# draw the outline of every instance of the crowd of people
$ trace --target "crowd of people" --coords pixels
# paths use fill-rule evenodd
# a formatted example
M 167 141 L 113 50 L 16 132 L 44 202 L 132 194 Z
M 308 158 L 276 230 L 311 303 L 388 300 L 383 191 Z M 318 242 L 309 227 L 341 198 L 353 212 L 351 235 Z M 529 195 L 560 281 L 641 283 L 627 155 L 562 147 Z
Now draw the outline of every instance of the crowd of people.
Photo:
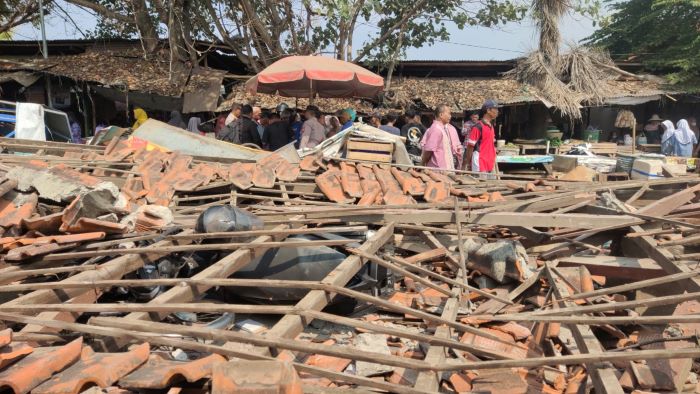
M 496 168 L 496 136 L 494 124 L 499 115 L 500 104 L 493 100 L 486 100 L 478 112 L 466 112 L 459 132 L 452 119 L 452 109 L 447 105 L 439 105 L 434 112 L 431 125 L 426 129 L 421 114 L 409 110 L 401 118 L 393 114 L 371 113 L 366 120 L 368 124 L 390 134 L 405 137 L 420 138 L 420 164 L 427 167 L 451 170 L 464 170 L 488 174 L 494 173 Z M 310 105 L 302 112 L 297 112 L 282 103 L 273 111 L 266 111 L 257 106 L 234 104 L 229 112 L 203 122 L 199 116 L 191 116 L 186 124 L 180 111 L 172 111 L 168 123 L 173 126 L 204 134 L 210 133 L 220 140 L 267 150 L 274 151 L 294 141 L 296 149 L 314 148 L 325 140 L 350 127 L 356 122 L 362 120 L 352 108 L 341 109 L 332 115 L 323 115 L 317 106 Z M 697 156 L 699 150 L 696 118 L 681 119 L 676 124 L 655 114 L 642 130 L 648 144 L 661 144 L 661 154 L 686 157 Z M 135 122 L 133 128 L 137 128 L 148 119 L 147 112 L 137 107 L 134 111 Z
M 325 140 L 350 127 L 357 121 L 361 120 L 353 108 L 342 109 L 331 115 L 323 115 L 318 107 L 310 105 L 302 112 L 297 112 L 282 103 L 273 111 L 264 111 L 259 107 L 248 105 L 234 104 L 229 112 L 206 121 L 195 115 L 188 118 L 187 123 L 180 112 L 173 110 L 167 123 L 173 126 L 204 135 L 211 133 L 219 140 L 274 151 L 294 141 L 296 148 L 313 148 Z M 480 113 L 464 113 L 469 120 L 464 122 L 460 134 L 451 122 L 452 116 L 451 108 L 446 105 L 439 105 L 434 113 L 431 126 L 426 128 L 420 113 L 410 110 L 401 117 L 391 113 L 383 115 L 377 112 L 369 114 L 367 124 L 396 136 L 420 138 L 421 159 L 422 165 L 442 169 L 458 169 L 489 173 L 494 171 L 496 154 L 493 122 L 498 116 L 498 106 L 494 100 L 487 100 Z M 136 129 L 146 122 L 150 116 L 141 108 L 134 108 L 133 113 L 135 120 L 131 128 Z
M 698 144 L 698 135 L 700 131 L 695 118 L 681 119 L 675 124 L 670 120 L 664 120 L 655 113 L 642 130 L 648 144 L 661 144 L 661 153 L 668 156 L 691 157 L 697 157 L 700 150 L 700 144 Z

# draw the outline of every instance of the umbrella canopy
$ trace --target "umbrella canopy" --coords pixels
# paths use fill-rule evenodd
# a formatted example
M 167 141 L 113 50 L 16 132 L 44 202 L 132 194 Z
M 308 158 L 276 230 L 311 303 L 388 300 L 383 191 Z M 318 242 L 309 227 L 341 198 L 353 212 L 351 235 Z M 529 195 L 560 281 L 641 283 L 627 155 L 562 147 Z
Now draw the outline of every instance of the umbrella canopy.
M 384 81 L 382 77 L 355 64 L 328 57 L 318 56 L 290 56 L 277 61 L 246 82 L 246 90 L 250 93 L 278 94 L 285 97 L 309 98 L 317 96 L 327 98 L 374 97 L 383 89 Z

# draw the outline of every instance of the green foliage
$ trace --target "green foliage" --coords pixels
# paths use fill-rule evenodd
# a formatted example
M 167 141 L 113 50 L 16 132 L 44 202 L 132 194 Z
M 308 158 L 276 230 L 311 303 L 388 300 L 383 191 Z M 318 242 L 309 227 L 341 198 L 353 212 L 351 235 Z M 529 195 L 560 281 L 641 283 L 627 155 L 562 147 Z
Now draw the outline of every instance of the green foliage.
M 394 27 L 404 16 L 406 11 L 411 9 L 417 1 L 413 0 L 385 0 L 376 2 L 370 14 L 364 16 L 366 22 L 373 15 L 381 15 L 381 19 L 377 25 L 380 29 L 375 33 L 378 38 L 393 28 L 397 30 L 387 40 L 380 45 L 374 45 L 372 38 L 365 43 L 365 49 L 369 51 L 365 60 L 371 63 L 379 65 L 386 65 L 387 61 L 395 51 L 399 37 L 399 33 L 403 33 L 402 46 L 399 50 L 402 55 L 408 48 L 419 48 L 451 39 L 449 24 L 454 23 L 460 30 L 472 26 L 482 26 L 493 27 L 514 21 L 519 21 L 526 16 L 528 8 L 525 3 L 515 0 L 507 0 L 503 1 L 489 0 L 477 2 L 470 2 L 450 0 L 430 0 L 411 18 L 398 29 Z
M 600 29 L 587 39 L 588 44 L 601 46 L 610 51 L 614 58 L 636 60 L 641 61 L 647 69 L 653 72 L 666 74 L 671 82 L 687 89 L 700 90 L 700 0 L 633 0 L 618 2 L 607 0 L 608 6 L 614 13 L 603 22 Z
M 38 0 L 0 0 L 0 40 L 11 40 L 13 36 L 12 30 L 17 27 L 27 23 L 38 24 L 39 18 L 39 7 Z M 46 13 L 50 13 L 53 3 L 49 0 L 44 1 L 44 9 Z
M 114 19 L 104 15 L 100 15 L 97 19 L 97 23 L 94 29 L 86 31 L 86 38 L 93 39 L 113 39 L 117 38 L 126 39 L 133 39 L 139 37 L 139 31 L 135 23 L 124 23 L 124 21 Z M 90 0 L 95 4 L 117 14 L 124 15 L 134 15 L 128 1 L 118 0 Z M 157 16 L 154 12 L 148 13 L 154 24 L 157 24 Z M 159 29 L 159 33 L 164 33 L 164 29 Z

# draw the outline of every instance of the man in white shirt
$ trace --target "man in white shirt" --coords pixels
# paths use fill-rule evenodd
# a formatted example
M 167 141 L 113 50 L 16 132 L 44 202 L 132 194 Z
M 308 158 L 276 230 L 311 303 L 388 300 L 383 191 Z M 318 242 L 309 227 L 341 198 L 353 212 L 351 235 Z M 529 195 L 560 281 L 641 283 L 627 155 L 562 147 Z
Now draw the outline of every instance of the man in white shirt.
M 227 116 L 224 125 L 227 126 L 234 121 L 240 117 L 241 109 L 241 104 L 237 103 L 233 104 L 230 112 Z

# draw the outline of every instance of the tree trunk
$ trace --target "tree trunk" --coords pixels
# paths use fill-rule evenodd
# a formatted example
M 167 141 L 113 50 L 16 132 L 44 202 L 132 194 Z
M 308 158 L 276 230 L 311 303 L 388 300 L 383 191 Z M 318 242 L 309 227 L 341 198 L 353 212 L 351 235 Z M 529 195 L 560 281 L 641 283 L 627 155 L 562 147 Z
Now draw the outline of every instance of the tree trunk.
M 142 42 L 144 51 L 146 56 L 154 52 L 157 48 L 159 39 L 155 25 L 148 15 L 148 7 L 145 0 L 130 0 L 131 7 L 134 14 L 134 20 Z
M 395 67 L 396 61 L 401 50 L 404 33 L 403 27 L 399 33 L 399 35 L 396 47 L 393 52 L 391 60 L 389 66 L 387 76 L 385 87 L 385 92 L 388 94 L 390 90 L 391 86 L 393 72 Z

